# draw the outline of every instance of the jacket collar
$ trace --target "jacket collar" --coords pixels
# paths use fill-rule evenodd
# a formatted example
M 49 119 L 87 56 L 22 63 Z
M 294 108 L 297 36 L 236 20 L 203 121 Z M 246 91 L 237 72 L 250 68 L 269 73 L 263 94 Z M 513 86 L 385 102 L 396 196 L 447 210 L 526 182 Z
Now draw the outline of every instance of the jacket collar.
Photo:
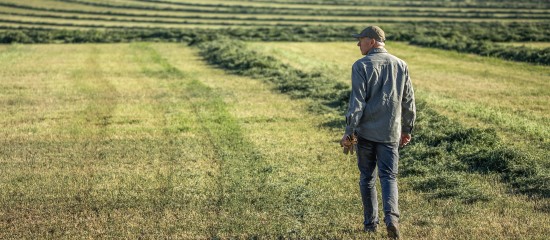
M 368 53 L 367 54 L 367 55 L 371 54 L 380 53 L 387 53 L 387 50 L 384 48 L 374 48 L 370 49 Z

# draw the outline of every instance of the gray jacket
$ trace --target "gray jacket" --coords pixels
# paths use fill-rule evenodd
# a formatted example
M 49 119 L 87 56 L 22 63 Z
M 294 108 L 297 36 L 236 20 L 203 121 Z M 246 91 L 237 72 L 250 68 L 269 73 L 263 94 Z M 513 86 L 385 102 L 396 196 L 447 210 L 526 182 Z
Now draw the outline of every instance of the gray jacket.
M 352 67 L 352 90 L 349 102 L 349 108 L 346 114 L 346 135 L 355 132 L 361 137 L 372 141 L 386 143 L 394 143 L 399 142 L 402 133 L 411 133 L 413 128 L 416 116 L 414 93 L 407 65 L 404 61 L 388 53 L 386 49 L 382 48 L 373 48 L 362 58 L 356 61 Z

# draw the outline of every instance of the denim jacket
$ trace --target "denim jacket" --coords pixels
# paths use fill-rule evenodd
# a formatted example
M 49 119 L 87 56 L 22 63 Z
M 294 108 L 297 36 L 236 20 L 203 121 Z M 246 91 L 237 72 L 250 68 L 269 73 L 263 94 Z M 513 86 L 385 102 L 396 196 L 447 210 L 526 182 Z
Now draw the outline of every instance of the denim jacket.
M 365 139 L 377 142 L 388 143 L 394 143 L 399 142 L 402 133 L 412 133 L 413 128 L 416 116 L 416 111 L 413 88 L 409 74 L 407 64 L 402 60 L 388 53 L 386 49 L 382 48 L 373 48 L 362 58 L 356 61 L 352 67 L 352 89 L 349 101 L 349 107 L 346 115 L 346 134 L 350 134 L 355 133 Z

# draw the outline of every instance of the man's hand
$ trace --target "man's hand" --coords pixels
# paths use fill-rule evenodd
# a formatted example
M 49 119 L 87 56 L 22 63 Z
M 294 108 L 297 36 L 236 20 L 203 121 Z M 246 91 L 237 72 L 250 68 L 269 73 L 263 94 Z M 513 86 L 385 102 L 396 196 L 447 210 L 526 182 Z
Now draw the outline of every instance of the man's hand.
M 355 134 L 349 135 L 344 134 L 340 142 L 341 147 L 343 147 L 343 152 L 344 154 L 348 154 L 349 153 L 353 155 L 356 147 L 357 142 L 357 138 Z
M 407 145 L 411 140 L 412 136 L 410 134 L 402 133 L 401 135 L 400 146 L 401 148 Z

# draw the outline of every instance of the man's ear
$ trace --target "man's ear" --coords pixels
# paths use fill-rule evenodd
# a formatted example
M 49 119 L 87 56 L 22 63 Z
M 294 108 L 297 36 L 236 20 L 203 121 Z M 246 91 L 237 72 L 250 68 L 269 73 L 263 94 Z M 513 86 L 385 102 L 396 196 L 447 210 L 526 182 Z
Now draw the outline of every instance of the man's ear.
M 376 44 L 376 40 L 374 39 L 370 39 L 371 44 L 374 46 Z

